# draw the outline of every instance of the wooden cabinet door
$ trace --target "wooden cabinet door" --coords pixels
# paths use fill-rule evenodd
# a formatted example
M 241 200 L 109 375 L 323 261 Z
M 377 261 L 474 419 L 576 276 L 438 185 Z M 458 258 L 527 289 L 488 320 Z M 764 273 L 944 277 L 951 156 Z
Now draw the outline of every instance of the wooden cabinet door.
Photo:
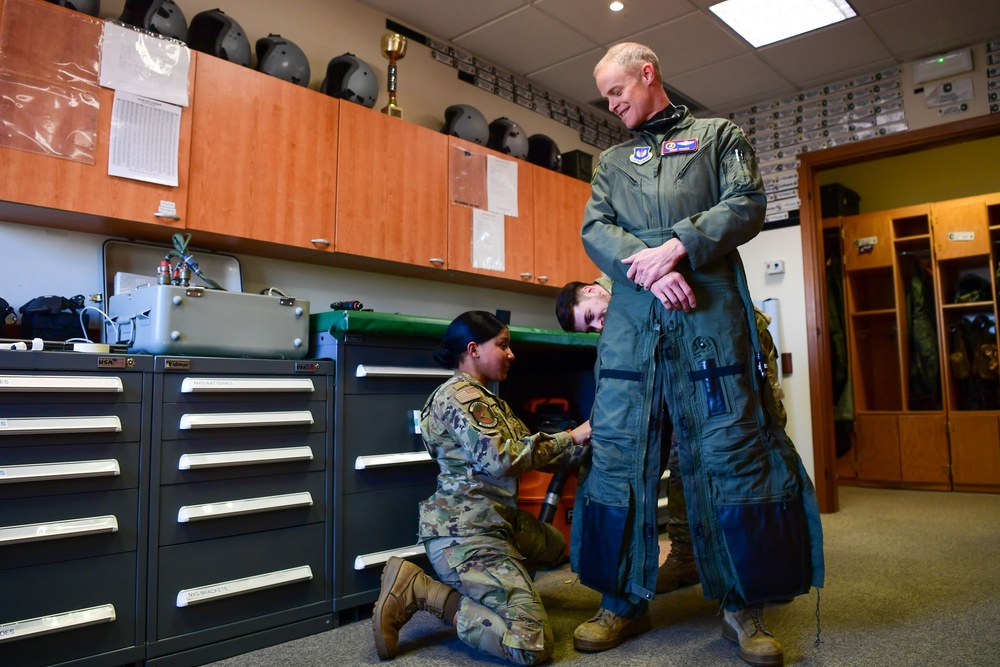
M 858 474 L 856 478 L 860 481 L 899 482 L 901 478 L 898 419 L 896 415 L 857 414 L 855 421 Z
M 448 136 L 350 102 L 342 102 L 339 136 L 339 170 L 336 198 L 336 233 L 335 248 L 337 252 L 405 263 L 424 267 L 447 268 L 448 242 L 447 236 L 448 216 Z
M 844 254 L 844 264 L 847 271 L 887 267 L 891 267 L 893 262 L 893 240 L 891 234 L 891 221 L 890 212 L 878 212 L 847 217 L 843 218 Z
M 950 488 L 950 476 L 949 471 L 950 457 L 945 414 L 922 415 L 911 414 L 898 416 L 899 432 L 899 442 L 902 482 L 923 486 L 929 486 L 946 490 Z
M 591 193 L 590 184 L 538 166 L 531 165 L 534 175 L 535 207 L 535 279 L 537 283 L 558 288 L 571 281 L 591 282 L 601 274 L 585 252 L 580 236 L 585 208 Z
M 990 244 L 986 204 L 984 198 L 971 198 L 932 205 L 932 234 L 936 258 L 941 260 L 984 255 L 990 254 Z
M 448 259 L 449 269 L 526 282 L 534 280 L 534 201 L 533 170 L 529 164 L 456 137 L 449 137 Z M 518 216 L 504 216 L 504 259 L 502 268 L 473 267 L 473 215 L 475 208 L 487 209 L 486 197 L 488 156 L 515 162 L 517 166 L 518 180 L 517 184 Z
M 181 225 L 186 216 L 189 152 L 192 114 L 190 108 L 182 109 L 178 159 L 178 187 L 156 184 L 108 175 L 110 133 L 114 93 L 112 89 L 94 87 L 99 103 L 93 164 L 0 146 L 0 200 L 8 202 L 94 216 L 114 221 L 137 222 L 155 225 Z M 5 66 L 13 66 L 29 78 L 35 73 L 29 69 L 37 65 L 39 78 L 45 82 L 53 69 L 70 71 L 77 60 L 98 59 L 103 21 L 52 5 L 24 3 L 19 6 L 20 18 L 46 24 L 46 28 L 11 35 L 5 56 Z M 157 217 L 161 201 L 173 202 L 179 222 L 173 218 Z M 42 212 L 32 216 L 47 224 L 57 221 L 53 215 Z M 86 231 L 97 232 L 106 230 L 88 223 Z M 14 132 L 31 132 L 31 128 L 13 128 Z M 67 123 L 72 124 L 72 110 L 67 112 Z
M 985 487 L 1000 488 L 1000 425 L 996 414 L 981 414 L 957 412 L 951 412 L 949 416 L 953 483 L 955 490 L 976 490 Z
M 331 248 L 334 233 L 339 100 L 209 55 L 197 54 L 196 99 L 192 132 L 190 208 L 187 228 L 250 239 L 323 250 Z

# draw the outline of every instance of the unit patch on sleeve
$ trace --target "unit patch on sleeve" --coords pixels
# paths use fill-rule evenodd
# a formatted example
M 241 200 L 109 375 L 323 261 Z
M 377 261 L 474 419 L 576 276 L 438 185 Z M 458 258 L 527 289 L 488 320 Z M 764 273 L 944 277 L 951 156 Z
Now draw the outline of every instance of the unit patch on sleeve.
M 696 138 L 678 140 L 664 141 L 661 150 L 661 155 L 696 152 L 698 148 L 698 139 Z
M 498 421 L 490 407 L 485 403 L 481 401 L 475 401 L 469 407 L 470 414 L 475 422 L 480 426 L 484 428 L 493 428 L 497 426 Z

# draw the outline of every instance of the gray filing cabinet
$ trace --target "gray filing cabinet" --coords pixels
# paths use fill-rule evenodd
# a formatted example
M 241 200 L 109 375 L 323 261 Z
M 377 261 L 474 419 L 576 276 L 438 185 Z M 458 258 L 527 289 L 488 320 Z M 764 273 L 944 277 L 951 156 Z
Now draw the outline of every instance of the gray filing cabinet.
M 153 382 L 149 584 L 147 612 L 148 665 L 194 665 L 335 627 L 332 609 L 329 434 L 332 424 L 333 366 L 330 362 L 157 356 L 154 363 Z
M 429 395 L 451 373 L 438 366 L 430 355 L 436 344 L 427 339 L 366 333 L 350 336 L 346 342 L 323 333 L 318 351 L 314 346 L 312 354 L 336 359 L 337 383 L 334 436 L 334 611 L 344 611 L 376 600 L 383 565 L 392 554 L 407 557 L 425 567 L 429 567 L 422 545 L 417 544 L 418 522 L 418 503 L 435 492 L 438 465 L 431 460 L 418 433 L 415 418 Z
M 150 357 L 62 352 L 0 350 L 0 664 L 27 667 L 35 665 L 117 665 L 141 662 L 145 654 L 146 486 L 149 464 L 149 394 L 152 364 Z

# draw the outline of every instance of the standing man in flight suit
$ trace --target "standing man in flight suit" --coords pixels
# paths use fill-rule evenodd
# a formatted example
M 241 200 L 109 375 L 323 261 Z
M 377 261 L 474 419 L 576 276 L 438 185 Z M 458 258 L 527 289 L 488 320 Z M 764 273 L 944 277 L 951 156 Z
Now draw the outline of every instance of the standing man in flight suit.
M 767 390 L 766 370 L 738 248 L 762 229 L 766 201 L 753 150 L 738 127 L 722 119 L 695 120 L 685 108 L 672 105 L 663 87 L 656 55 L 643 45 L 627 43 L 613 46 L 595 68 L 596 85 L 611 108 L 635 134 L 631 140 L 603 152 L 595 172 L 581 234 L 588 255 L 614 282 L 604 330 L 598 343 L 597 386 L 592 418 L 592 465 L 582 479 L 573 526 L 571 560 L 583 583 L 604 594 L 598 613 L 574 632 L 574 646 L 585 651 L 605 650 L 650 627 L 647 604 L 655 589 L 658 560 L 656 501 L 664 414 L 668 415 L 676 437 L 693 544 L 704 595 L 724 607 L 723 636 L 739 644 L 739 656 L 752 665 L 782 665 L 784 649 L 763 622 L 762 604 L 799 595 L 823 583 L 822 533 L 815 491 L 778 417 L 773 393 Z

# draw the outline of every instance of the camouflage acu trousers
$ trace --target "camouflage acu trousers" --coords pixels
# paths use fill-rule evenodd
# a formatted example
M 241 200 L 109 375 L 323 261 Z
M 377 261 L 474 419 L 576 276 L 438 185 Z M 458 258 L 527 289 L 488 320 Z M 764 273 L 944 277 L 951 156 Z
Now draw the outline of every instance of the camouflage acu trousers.
M 532 514 L 519 510 L 516 534 L 510 537 L 503 531 L 474 536 L 437 538 L 425 542 L 425 550 L 440 580 L 458 590 L 463 596 L 457 616 L 458 637 L 469 646 L 514 664 L 533 665 L 547 660 L 553 651 L 553 638 L 551 626 L 532 578 L 533 570 L 553 567 L 561 562 L 565 549 L 565 537 L 552 525 L 540 523 Z

